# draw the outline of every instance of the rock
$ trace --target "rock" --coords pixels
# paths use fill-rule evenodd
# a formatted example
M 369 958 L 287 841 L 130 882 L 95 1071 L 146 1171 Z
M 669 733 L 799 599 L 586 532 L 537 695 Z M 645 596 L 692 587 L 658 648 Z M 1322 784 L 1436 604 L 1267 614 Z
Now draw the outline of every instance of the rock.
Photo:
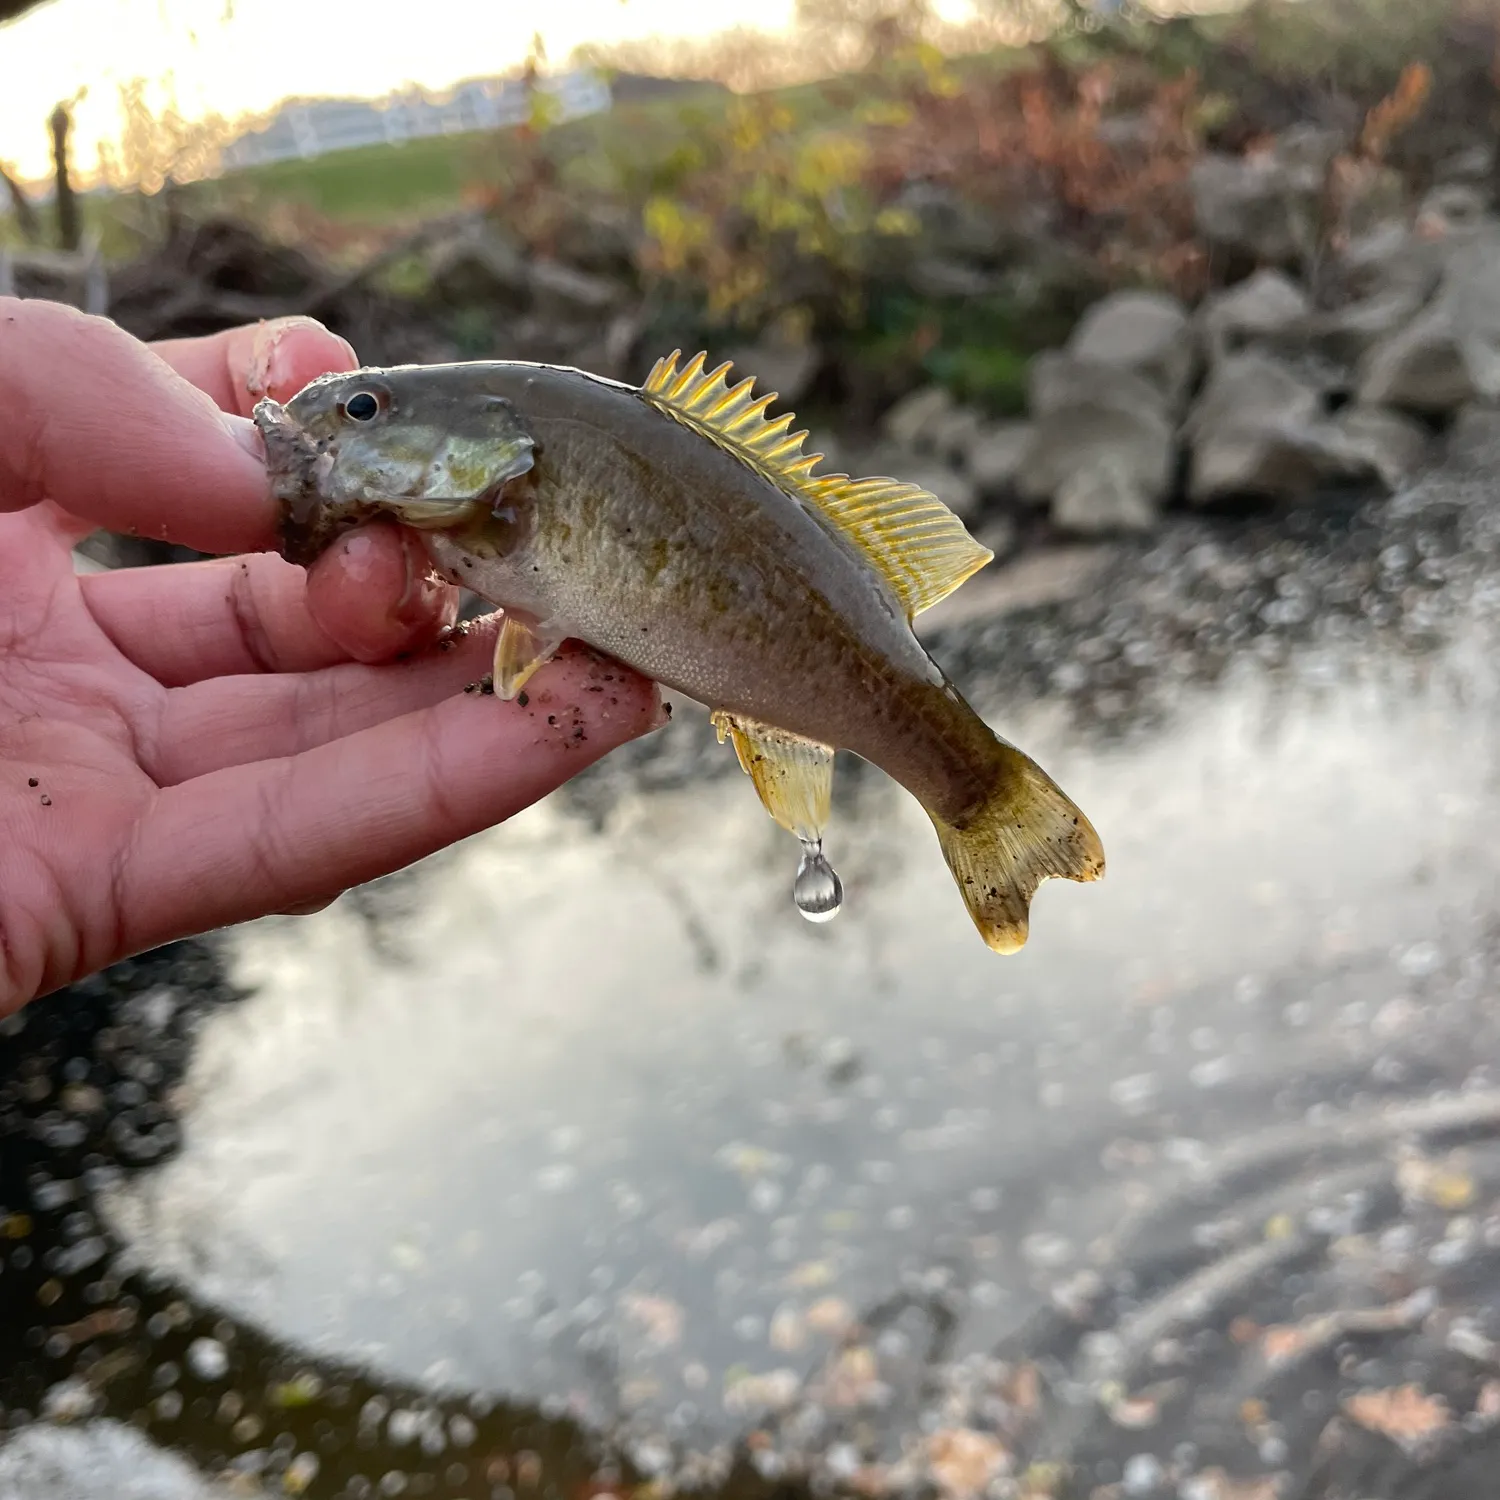
M 1259 271 L 1233 288 L 1207 298 L 1199 314 L 1206 344 L 1213 358 L 1222 358 L 1261 341 L 1275 341 L 1304 325 L 1312 311 L 1312 303 L 1306 292 L 1285 274 L 1272 268 Z
M 1500 227 L 1487 226 L 1451 246 L 1440 300 L 1447 309 L 1459 352 L 1475 395 L 1489 401 L 1500 397 Z
M 1353 405 L 1336 414 L 1331 426 L 1343 440 L 1342 450 L 1337 443 L 1331 444 L 1329 477 L 1358 479 L 1370 473 L 1389 490 L 1396 491 L 1423 467 L 1431 445 L 1427 431 L 1421 424 L 1397 412 L 1382 408 Z M 1341 458 L 1347 465 L 1347 471 L 1340 473 L 1337 466 Z
M 966 406 L 954 406 L 933 421 L 926 435 L 926 442 L 932 452 L 945 461 L 961 469 L 968 468 L 971 453 L 983 430 L 984 424 L 982 415 L 974 409 Z
M 1046 351 L 1034 358 L 1028 370 L 1028 405 L 1033 418 L 1041 420 L 1057 412 L 1079 407 L 1097 407 L 1120 411 L 1165 416 L 1166 402 L 1158 387 L 1137 372 L 1081 361 L 1066 351 Z
M 1322 486 L 1364 481 L 1396 489 L 1419 467 L 1428 449 L 1426 435 L 1420 425 L 1394 411 L 1354 405 L 1331 417 L 1323 409 L 1323 391 L 1288 365 L 1260 351 L 1230 357 L 1217 367 L 1185 428 L 1192 445 L 1188 492 L 1191 502 L 1201 505 L 1229 497 L 1302 498 Z
M 1341 132 L 1306 126 L 1289 129 L 1278 136 L 1270 148 L 1239 157 L 1210 153 L 1196 161 L 1188 179 L 1199 233 L 1213 245 L 1245 254 L 1265 264 L 1284 265 L 1305 260 L 1316 247 L 1323 200 L 1329 168 L 1343 143 Z
M 1441 297 L 1404 326 L 1372 345 L 1361 365 L 1358 401 L 1368 405 L 1386 405 L 1421 413 L 1440 415 L 1452 412 L 1478 393 L 1454 325 L 1451 302 Z
M 1015 479 L 1020 496 L 1035 503 L 1056 502 L 1066 491 L 1068 515 L 1084 519 L 1083 529 L 1091 532 L 1109 527 L 1094 522 L 1107 514 L 1121 518 L 1126 529 L 1137 529 L 1145 512 L 1165 497 L 1172 479 L 1174 440 L 1172 425 L 1163 411 L 1086 403 L 1057 409 L 1040 420 Z M 1097 470 L 1100 478 L 1088 478 Z
M 1445 227 L 1426 230 L 1438 256 L 1441 278 L 1435 295 L 1415 317 L 1371 346 L 1362 361 L 1359 391 L 1361 402 L 1388 405 L 1429 415 L 1449 415 L 1473 397 L 1500 397 L 1500 226 L 1477 208 L 1478 218 L 1464 217 L 1478 202 L 1469 189 L 1451 186 L 1430 193 L 1422 212 L 1430 224 L 1440 222 Z
M 1099 461 L 1078 468 L 1068 475 L 1054 497 L 1051 518 L 1060 529 L 1081 535 L 1147 531 L 1153 526 L 1157 515 L 1157 495 L 1149 492 L 1138 480 L 1128 458 L 1117 460 L 1112 456 L 1102 456 Z
M 1217 365 L 1183 429 L 1192 447 L 1187 496 L 1192 503 L 1205 504 L 1223 498 L 1251 495 L 1283 498 L 1303 493 L 1316 486 L 1321 475 L 1303 439 L 1323 419 L 1321 391 L 1284 363 L 1263 352 L 1251 351 L 1227 358 Z
M 1175 298 L 1156 292 L 1129 291 L 1112 294 L 1093 306 L 1078 324 L 1066 349 L 1077 361 L 1132 372 L 1153 383 L 1171 407 L 1177 405 L 1193 377 L 1196 360 L 1196 341 L 1189 313 Z
M 1446 437 L 1444 454 L 1448 462 L 1462 468 L 1500 468 L 1500 405 L 1475 400 L 1459 410 Z
M 1495 166 L 1495 152 L 1493 146 L 1480 142 L 1455 151 L 1437 165 L 1435 176 L 1439 184 L 1462 183 L 1483 190 L 1492 178 Z
M 1443 238 L 1458 232 L 1479 227 L 1489 218 L 1487 201 L 1479 191 L 1466 184 L 1449 182 L 1439 184 L 1431 189 L 1423 200 L 1416 215 L 1415 228 L 1419 236 L 1429 239 Z
M 1283 265 L 1299 260 L 1314 243 L 1313 205 L 1289 194 L 1286 175 L 1274 158 L 1241 158 L 1208 152 L 1192 166 L 1189 181 L 1198 233 L 1213 246 L 1243 252 L 1264 263 Z
M 970 449 L 968 457 L 968 473 L 982 497 L 991 498 L 1008 493 L 1014 489 L 1016 479 L 1035 437 L 1035 429 L 1031 423 L 1018 421 L 993 425 L 984 430 Z
M 1137 530 L 1149 524 L 1170 485 L 1174 459 L 1173 425 L 1164 388 L 1127 364 L 1113 365 L 1079 358 L 1071 350 L 1046 352 L 1033 360 L 1029 373 L 1030 406 L 1035 421 L 1014 475 L 1015 490 L 1024 501 L 1053 504 L 1058 524 L 1090 534 L 1111 530 Z
M 920 450 L 932 425 L 952 411 L 956 403 L 950 392 L 944 387 L 933 385 L 916 390 L 898 400 L 885 414 L 881 423 L 883 434 L 896 446 L 916 451 Z
M 768 342 L 728 350 L 723 357 L 735 365 L 734 377 L 755 376 L 757 395 L 775 391 L 780 405 L 796 403 L 806 393 L 821 363 L 820 351 L 811 344 L 794 345 Z

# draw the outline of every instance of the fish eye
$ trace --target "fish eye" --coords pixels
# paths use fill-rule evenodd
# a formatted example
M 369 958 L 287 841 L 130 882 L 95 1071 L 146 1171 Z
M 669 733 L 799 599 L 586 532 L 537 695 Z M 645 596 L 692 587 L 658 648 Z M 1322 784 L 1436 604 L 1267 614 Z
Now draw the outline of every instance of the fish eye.
M 376 396 L 367 391 L 358 391 L 349 397 L 343 404 L 342 408 L 345 415 L 355 421 L 363 423 L 371 421 L 378 415 L 380 404 Z

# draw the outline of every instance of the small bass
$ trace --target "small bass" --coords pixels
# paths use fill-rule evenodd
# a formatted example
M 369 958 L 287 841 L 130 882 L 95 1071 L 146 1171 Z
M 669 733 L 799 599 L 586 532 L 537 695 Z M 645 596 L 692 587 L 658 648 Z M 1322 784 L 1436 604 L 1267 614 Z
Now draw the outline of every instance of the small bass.
M 1010 954 L 1026 942 L 1032 894 L 1049 877 L 1092 882 L 1104 873 L 1103 845 L 1085 816 L 1037 764 L 986 726 L 917 641 L 911 622 L 993 558 L 933 494 L 894 479 L 824 474 L 788 414 L 766 417 L 775 396 L 674 352 L 638 388 L 569 368 L 515 361 L 362 369 L 316 379 L 283 407 L 267 399 L 255 409 L 283 519 L 283 552 L 306 563 L 345 529 L 382 512 L 423 533 L 435 568 L 504 611 L 492 670 L 495 693 L 511 700 L 565 639 L 577 639 L 710 707 L 720 739 L 730 738 L 769 815 L 804 844 L 795 893 L 803 913 L 818 919 L 837 911 L 842 891 L 822 852 L 836 748 L 848 749 L 888 773 L 923 804 L 973 922 L 991 949 Z

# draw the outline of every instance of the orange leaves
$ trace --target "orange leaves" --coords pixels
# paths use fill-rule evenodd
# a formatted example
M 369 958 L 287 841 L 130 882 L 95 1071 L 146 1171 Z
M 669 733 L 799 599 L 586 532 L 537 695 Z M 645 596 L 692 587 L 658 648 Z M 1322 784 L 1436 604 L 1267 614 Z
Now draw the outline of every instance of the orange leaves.
M 1381 160 L 1392 139 L 1419 117 L 1429 97 L 1432 85 L 1432 71 L 1426 63 L 1418 61 L 1406 64 L 1392 93 L 1375 105 L 1366 116 L 1361 133 L 1359 145 L 1361 155 L 1374 160 Z

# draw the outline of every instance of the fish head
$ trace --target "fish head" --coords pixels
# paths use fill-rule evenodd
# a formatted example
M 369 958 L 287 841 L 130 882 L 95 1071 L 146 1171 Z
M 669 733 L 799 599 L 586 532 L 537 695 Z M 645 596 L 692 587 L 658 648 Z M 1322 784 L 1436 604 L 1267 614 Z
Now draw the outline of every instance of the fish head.
M 502 502 L 503 490 L 533 468 L 536 442 L 512 401 L 498 389 L 497 367 L 476 364 L 357 370 L 318 377 L 284 405 L 267 399 L 257 405 L 253 416 L 264 439 L 273 494 L 282 506 L 283 553 L 295 561 L 310 561 L 343 531 L 377 514 L 388 514 L 414 529 L 445 530 L 465 526 Z

